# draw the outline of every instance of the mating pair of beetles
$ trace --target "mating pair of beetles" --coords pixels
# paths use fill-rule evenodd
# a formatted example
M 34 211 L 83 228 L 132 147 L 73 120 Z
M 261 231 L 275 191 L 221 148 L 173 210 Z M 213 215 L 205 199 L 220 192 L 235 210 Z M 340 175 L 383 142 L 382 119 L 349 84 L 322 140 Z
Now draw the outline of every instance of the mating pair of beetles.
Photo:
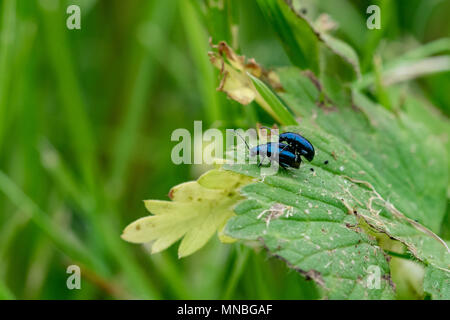
M 277 159 L 277 161 L 282 168 L 286 169 L 290 167 L 298 169 L 302 161 L 301 156 L 305 157 L 309 162 L 313 160 L 315 153 L 313 145 L 305 138 L 297 133 L 289 132 L 285 132 L 279 135 L 279 142 L 271 142 L 250 148 L 245 140 L 241 137 L 244 141 L 250 151 L 250 156 L 261 155 L 266 156 L 272 160 Z M 257 165 L 261 166 L 262 162 Z

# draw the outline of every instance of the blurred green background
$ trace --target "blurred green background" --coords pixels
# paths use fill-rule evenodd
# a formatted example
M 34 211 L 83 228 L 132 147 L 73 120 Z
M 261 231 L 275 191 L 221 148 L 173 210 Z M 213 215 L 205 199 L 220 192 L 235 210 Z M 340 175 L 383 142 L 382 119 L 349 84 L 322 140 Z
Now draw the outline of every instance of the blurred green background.
M 264 18 L 255 0 L 208 1 L 172 0 L 168 1 L 120 0 L 0 0 L 0 298 L 37 299 L 107 299 L 130 298 L 169 299 L 309 299 L 318 297 L 315 286 L 260 250 L 246 248 L 239 244 L 221 245 L 216 238 L 195 255 L 178 260 L 176 246 L 160 254 L 150 256 L 145 247 L 126 243 L 120 237 L 122 229 L 130 222 L 147 214 L 142 199 L 167 199 L 168 190 L 176 184 L 197 178 L 206 168 L 200 166 L 174 165 L 170 157 L 175 142 L 170 141 L 171 132 L 177 128 L 193 129 L 193 120 L 203 120 L 203 126 L 223 128 L 254 127 L 257 121 L 271 124 L 271 118 L 253 104 L 243 107 L 216 91 L 219 81 L 218 73 L 210 64 L 207 55 L 210 35 L 215 43 L 224 39 L 239 52 L 269 68 L 291 64 L 276 34 Z M 360 57 L 363 74 L 372 71 L 375 51 L 387 62 L 420 45 L 450 35 L 450 1 L 428 0 L 370 1 L 323 0 L 304 1 L 308 16 L 328 13 L 340 26 L 335 35 L 353 46 Z M 450 78 L 448 72 L 429 75 L 414 82 L 415 88 L 446 115 L 450 115 Z M 365 27 L 367 6 L 375 3 L 381 7 L 383 28 L 372 32 Z M 82 290 L 68 290 L 66 267 L 72 264 L 80 265 L 82 272 Z M 77 4 L 81 9 L 81 30 L 67 30 L 67 6 Z

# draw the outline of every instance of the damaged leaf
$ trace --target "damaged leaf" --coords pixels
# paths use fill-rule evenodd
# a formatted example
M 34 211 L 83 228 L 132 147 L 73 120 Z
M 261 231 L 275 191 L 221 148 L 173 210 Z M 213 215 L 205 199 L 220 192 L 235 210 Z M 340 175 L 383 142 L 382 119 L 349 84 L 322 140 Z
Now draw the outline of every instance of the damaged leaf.
M 388 260 L 374 239 L 370 238 L 359 226 L 357 215 L 349 214 L 339 198 L 346 192 L 342 191 L 335 195 L 333 191 L 322 187 L 325 172 L 319 168 L 314 167 L 315 172 L 309 171 L 310 165 L 303 165 L 299 172 L 281 172 L 274 176 L 265 176 L 263 181 L 245 186 L 241 191 L 247 200 L 239 204 L 235 210 L 238 215 L 227 222 L 226 233 L 235 238 L 261 241 L 271 254 L 284 260 L 290 266 L 308 278 L 313 279 L 323 291 L 325 297 L 332 299 L 388 299 L 393 297 L 393 288 L 390 281 Z M 259 170 L 251 165 L 231 166 L 225 167 L 250 176 L 259 177 Z M 267 220 L 270 216 L 260 216 L 266 211 L 271 213 L 275 205 L 279 207 L 291 208 L 289 214 L 279 214 L 272 217 L 269 224 Z M 371 288 L 373 268 L 379 268 L 380 280 L 378 289 Z M 346 180 L 336 181 L 335 189 L 345 188 Z
M 322 14 L 315 23 L 309 20 L 307 16 L 301 10 L 304 1 L 300 1 L 298 7 L 294 7 L 294 2 L 286 0 L 258 0 L 258 3 L 267 20 L 273 25 L 273 29 L 279 34 L 287 53 L 295 65 L 303 69 L 309 69 L 317 75 L 320 73 L 319 60 L 321 50 L 329 50 L 335 55 L 339 57 L 344 64 L 349 66 L 356 77 L 360 77 L 360 68 L 359 59 L 353 48 L 344 42 L 332 36 L 329 31 L 340 27 L 327 15 Z
M 440 300 L 450 300 L 450 273 L 431 267 L 427 267 L 424 280 L 424 291 L 430 294 L 433 299 Z
M 257 77 L 261 76 L 262 70 L 260 66 L 251 58 L 247 63 L 244 56 L 238 56 L 223 40 L 217 45 L 213 45 L 211 42 L 211 47 L 216 50 L 208 53 L 212 64 L 222 72 L 222 78 L 218 90 L 224 92 L 232 99 L 246 106 L 256 98 L 257 93 L 248 74 L 252 74 Z
M 222 78 L 218 90 L 226 93 L 228 97 L 246 106 L 254 100 L 279 123 L 285 125 L 291 125 L 297 123 L 293 116 L 283 104 L 279 103 L 279 99 L 275 98 L 275 94 L 261 79 L 266 81 L 276 88 L 279 80 L 275 74 L 264 70 L 252 59 L 246 60 L 244 56 L 237 55 L 225 42 L 222 41 L 217 45 L 210 44 L 217 51 L 213 52 L 209 52 L 210 62 L 217 68 L 221 70 Z
M 152 200 L 145 200 L 146 209 L 153 215 L 136 220 L 124 229 L 122 236 L 124 240 L 135 243 L 143 243 L 152 242 L 152 254 L 164 250 L 183 237 L 178 252 L 180 257 L 188 256 L 203 247 L 218 230 L 221 241 L 226 242 L 234 241 L 230 237 L 222 235 L 222 229 L 228 219 L 234 215 L 232 208 L 243 197 L 237 192 L 240 187 L 250 182 L 250 178 L 228 171 L 215 169 L 207 172 L 196 181 L 187 182 L 174 187 L 169 194 L 172 201 Z
M 371 234 L 383 233 L 404 244 L 407 250 L 420 262 L 439 271 L 448 276 L 450 267 L 450 256 L 447 245 L 438 235 L 445 213 L 448 176 L 447 167 L 447 153 L 443 142 L 422 125 L 412 121 L 404 112 L 394 115 L 356 91 L 352 95 L 352 104 L 336 107 L 332 99 L 323 94 L 321 85 L 316 78 L 295 68 L 287 68 L 279 71 L 280 80 L 285 92 L 279 94 L 295 113 L 303 115 L 301 126 L 291 126 L 283 129 L 300 133 L 311 141 L 315 148 L 316 155 L 312 163 L 303 163 L 299 170 L 279 171 L 276 175 L 262 177 L 256 165 L 225 165 L 226 169 L 260 179 L 260 181 L 244 187 L 242 192 L 246 200 L 236 207 L 237 216 L 227 222 L 226 233 L 237 239 L 260 240 L 270 253 L 283 259 L 289 265 L 317 283 L 328 298 L 351 299 L 376 299 L 393 297 L 393 287 L 390 281 L 388 259 Z M 259 215 L 275 205 L 293 208 L 291 216 L 278 215 L 268 224 Z M 374 267 L 378 267 L 381 275 L 380 289 L 375 290 L 369 286 L 370 272 Z

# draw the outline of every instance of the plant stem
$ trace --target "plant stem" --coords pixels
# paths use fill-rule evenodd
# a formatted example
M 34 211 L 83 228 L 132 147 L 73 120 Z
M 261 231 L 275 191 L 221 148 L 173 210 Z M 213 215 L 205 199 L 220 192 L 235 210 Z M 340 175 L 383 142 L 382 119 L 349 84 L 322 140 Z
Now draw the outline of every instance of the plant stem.
M 230 278 L 229 278 L 227 287 L 224 294 L 222 299 L 226 300 L 231 298 L 232 295 L 244 270 L 244 268 L 247 263 L 250 251 L 250 249 L 245 247 L 243 247 L 237 255 L 237 258 L 233 267 Z
M 415 261 L 418 261 L 413 256 L 408 253 L 404 254 L 395 252 L 389 250 L 385 250 L 384 248 L 384 250 L 388 255 L 399 258 Z
M 196 74 L 202 95 L 203 102 L 205 111 L 208 119 L 209 125 L 213 124 L 217 121 L 223 120 L 223 116 L 215 88 L 216 80 L 214 76 L 214 71 L 213 67 L 210 63 L 207 55 L 208 49 L 208 40 L 206 32 L 200 22 L 201 20 L 191 2 L 186 0 L 181 0 L 179 3 L 180 12 L 182 12 L 181 17 L 183 21 L 191 54 L 198 71 Z

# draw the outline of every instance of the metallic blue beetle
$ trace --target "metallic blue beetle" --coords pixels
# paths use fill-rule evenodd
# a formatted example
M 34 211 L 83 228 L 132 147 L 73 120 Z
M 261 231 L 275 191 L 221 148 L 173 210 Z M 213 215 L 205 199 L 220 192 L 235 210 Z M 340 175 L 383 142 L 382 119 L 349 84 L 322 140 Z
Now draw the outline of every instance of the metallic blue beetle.
M 290 167 L 295 168 L 299 168 L 302 161 L 301 156 L 305 157 L 308 161 L 312 161 L 315 155 L 315 150 L 311 143 L 305 138 L 299 134 L 291 132 L 286 132 L 279 135 L 279 143 L 272 142 L 256 146 L 257 147 L 250 148 L 246 141 L 238 134 L 245 143 L 250 152 L 250 156 L 261 155 L 268 157 L 272 160 L 276 160 L 277 157 L 281 167 L 286 168 Z M 261 166 L 261 161 L 257 166 Z M 265 128 L 269 129 L 271 128 L 263 127 Z
M 290 167 L 295 168 L 299 168 L 301 162 L 301 158 L 293 152 L 292 148 L 288 145 L 283 143 L 269 142 L 271 143 L 262 144 L 254 147 L 250 149 L 250 156 L 261 155 L 267 157 L 272 161 L 276 160 L 282 168 L 286 168 Z M 257 165 L 261 166 L 262 162 Z
M 315 151 L 313 145 L 305 138 L 299 134 L 291 132 L 286 132 L 279 135 L 279 142 L 288 144 L 294 151 L 296 155 L 305 157 L 310 163 L 314 159 Z

